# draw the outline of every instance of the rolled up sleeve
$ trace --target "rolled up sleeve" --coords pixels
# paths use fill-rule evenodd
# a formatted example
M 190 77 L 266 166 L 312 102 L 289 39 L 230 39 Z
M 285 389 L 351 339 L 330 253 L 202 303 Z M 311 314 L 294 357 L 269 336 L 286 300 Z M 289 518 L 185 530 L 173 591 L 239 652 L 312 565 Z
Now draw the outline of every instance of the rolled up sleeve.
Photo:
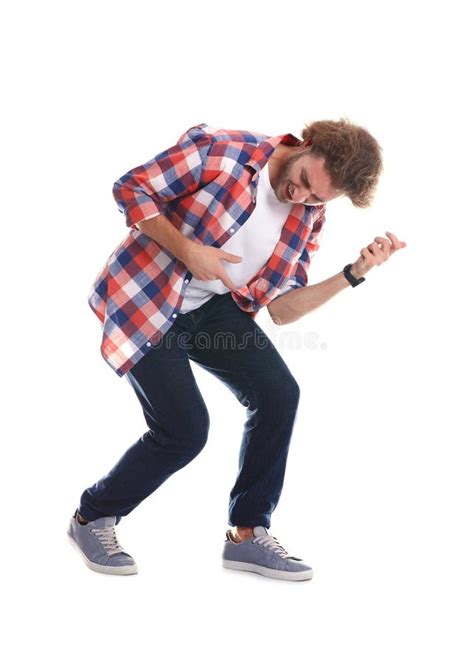
M 148 218 L 165 213 L 167 204 L 174 199 L 193 193 L 200 187 L 201 179 L 212 138 L 197 125 L 187 130 L 178 140 L 177 144 L 160 153 L 145 163 L 133 168 L 117 180 L 113 186 L 113 196 L 118 206 L 119 211 L 125 215 L 126 226 L 136 228 L 136 224 Z
M 325 206 L 320 206 L 317 210 L 311 233 L 301 254 L 291 273 L 284 282 L 281 291 L 277 297 L 279 297 L 291 290 L 308 285 L 308 272 L 311 262 L 312 257 L 319 248 L 322 230 L 325 222 Z

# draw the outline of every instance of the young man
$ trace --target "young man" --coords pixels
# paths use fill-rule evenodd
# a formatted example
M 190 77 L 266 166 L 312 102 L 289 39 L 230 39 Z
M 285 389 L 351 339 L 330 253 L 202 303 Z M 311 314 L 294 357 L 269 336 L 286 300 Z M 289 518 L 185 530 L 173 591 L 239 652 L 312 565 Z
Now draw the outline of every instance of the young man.
M 255 572 L 278 579 L 303 580 L 312 578 L 312 567 L 290 554 L 268 530 L 282 490 L 289 445 L 299 400 L 299 386 L 274 345 L 254 320 L 258 310 L 266 305 L 274 322 L 283 324 L 297 320 L 345 288 L 358 285 L 373 266 L 381 264 L 405 244 L 388 232 L 361 250 L 357 260 L 321 283 L 308 285 L 307 271 L 325 220 L 326 203 L 340 196 L 348 196 L 355 207 L 369 206 L 382 168 L 381 147 L 365 129 L 344 120 L 313 122 L 304 128 L 301 141 L 290 133 L 274 137 L 248 131 L 216 129 L 203 123 L 187 130 L 172 147 L 129 171 L 114 184 L 113 195 L 131 233 L 114 250 L 94 282 L 88 301 L 103 326 L 102 356 L 120 377 L 125 375 L 142 406 L 148 430 L 127 450 L 106 476 L 84 491 L 68 528 L 69 539 L 92 570 L 114 574 L 134 574 L 138 566 L 118 542 L 114 526 L 175 472 L 191 461 L 205 447 L 210 417 L 191 370 L 190 359 L 219 378 L 248 410 L 240 451 L 238 476 L 230 495 L 228 524 L 222 560 L 226 568 Z

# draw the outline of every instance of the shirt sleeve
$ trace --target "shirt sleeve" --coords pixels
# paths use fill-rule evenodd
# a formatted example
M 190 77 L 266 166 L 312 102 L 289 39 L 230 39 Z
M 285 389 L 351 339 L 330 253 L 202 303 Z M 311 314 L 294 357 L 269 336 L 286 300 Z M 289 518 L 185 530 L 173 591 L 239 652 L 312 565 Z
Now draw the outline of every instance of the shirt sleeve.
M 113 186 L 113 196 L 120 212 L 124 213 L 127 227 L 136 227 L 136 223 L 165 212 L 167 203 L 177 198 L 193 193 L 199 188 L 204 167 L 212 138 L 210 134 L 204 132 L 199 125 L 187 130 L 178 140 L 177 144 L 160 153 L 145 163 L 133 168 L 117 180 Z
M 300 257 L 294 267 L 292 272 L 283 283 L 281 292 L 276 296 L 278 297 L 294 289 L 306 286 L 308 283 L 308 272 L 313 254 L 319 249 L 322 230 L 325 222 L 325 214 L 326 206 L 318 206 L 318 210 L 313 224 L 312 230 Z

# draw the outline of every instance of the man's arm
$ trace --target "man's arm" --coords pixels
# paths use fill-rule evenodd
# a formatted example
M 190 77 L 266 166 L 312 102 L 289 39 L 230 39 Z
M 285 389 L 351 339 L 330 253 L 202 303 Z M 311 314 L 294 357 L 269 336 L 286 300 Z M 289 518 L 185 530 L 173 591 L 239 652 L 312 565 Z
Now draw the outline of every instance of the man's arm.
M 286 324 L 294 322 L 306 314 L 320 306 L 344 289 L 351 286 L 344 275 L 342 271 L 320 283 L 293 289 L 273 300 L 268 306 L 268 310 L 273 320 L 277 324 Z M 352 273 L 357 276 L 352 269 Z
M 182 234 L 165 215 L 161 214 L 135 223 L 140 230 L 177 258 L 182 261 L 195 277 L 200 280 L 212 280 L 219 279 L 231 290 L 237 290 L 237 287 L 228 276 L 224 267 L 223 260 L 234 263 L 240 263 L 243 258 L 219 248 L 202 245 Z
M 325 303 L 335 295 L 350 285 L 342 271 L 318 284 L 294 288 L 273 300 L 267 307 L 273 320 L 277 324 L 285 324 L 293 322 Z M 398 250 L 406 246 L 406 242 L 400 241 L 393 233 L 386 231 L 388 239 L 381 236 L 376 236 L 374 241 L 360 251 L 360 256 L 352 265 L 350 272 L 357 278 L 363 277 L 371 269 L 376 265 L 381 265 Z
M 136 223 L 139 230 L 156 242 L 185 264 L 187 264 L 188 256 L 191 246 L 195 243 L 175 227 L 165 215 L 161 214 Z
M 120 211 L 124 213 L 127 227 L 139 230 L 184 263 L 197 279 L 206 280 L 220 279 L 231 290 L 237 289 L 226 273 L 222 259 L 231 262 L 240 262 L 243 258 L 218 248 L 200 245 L 180 232 L 164 214 L 167 203 L 181 197 L 196 192 L 202 184 L 202 178 L 208 153 L 212 138 L 196 125 L 181 136 L 176 145 L 161 153 L 146 163 L 132 169 L 115 182 L 113 188 L 113 195 Z

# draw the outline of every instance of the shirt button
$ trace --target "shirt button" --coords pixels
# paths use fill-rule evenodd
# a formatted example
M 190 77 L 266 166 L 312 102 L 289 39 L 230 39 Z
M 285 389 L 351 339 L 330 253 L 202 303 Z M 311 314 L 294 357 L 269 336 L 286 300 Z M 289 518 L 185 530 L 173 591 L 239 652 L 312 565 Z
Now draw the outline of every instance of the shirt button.
M 175 314 L 174 312 L 172 315 L 173 318 L 176 318 L 177 316 L 176 312 Z
M 150 341 L 149 340 L 146 344 L 146 346 L 150 347 L 152 345 Z
M 232 227 L 230 230 L 230 233 L 234 233 L 235 231 L 234 227 L 233 229 Z
M 189 279 L 185 279 L 184 282 L 184 283 L 188 284 L 186 283 L 189 283 Z

